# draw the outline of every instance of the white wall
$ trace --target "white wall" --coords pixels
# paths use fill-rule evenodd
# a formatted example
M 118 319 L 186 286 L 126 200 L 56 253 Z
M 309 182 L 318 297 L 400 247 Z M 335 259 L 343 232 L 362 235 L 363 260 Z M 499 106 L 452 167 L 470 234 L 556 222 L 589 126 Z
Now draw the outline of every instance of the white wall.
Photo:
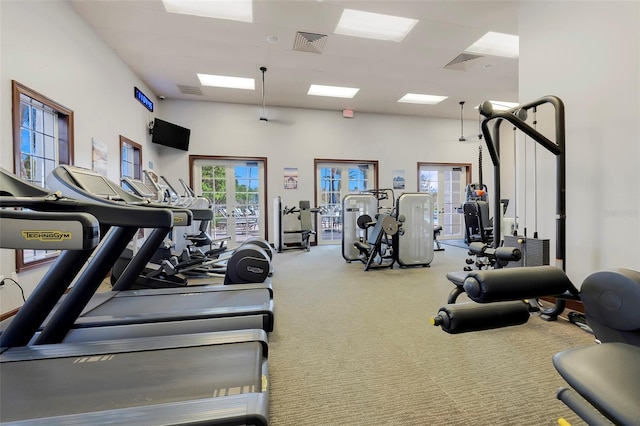
M 277 195 L 281 196 L 285 205 L 297 205 L 298 200 L 314 200 L 314 159 L 379 160 L 379 187 L 392 188 L 392 171 L 405 170 L 406 192 L 417 191 L 417 162 L 460 162 L 473 164 L 473 179 L 477 181 L 478 141 L 458 142 L 461 123 L 457 120 L 356 113 L 353 119 L 343 118 L 341 112 L 268 107 L 269 122 L 259 121 L 259 108 L 255 106 L 167 100 L 163 102 L 163 119 L 191 129 L 190 148 L 188 153 L 162 147 L 161 170 L 171 170 L 170 175 L 188 180 L 188 155 L 248 156 L 267 157 L 269 214 L 273 211 L 272 201 Z M 298 168 L 299 185 L 297 190 L 283 190 L 283 169 L 287 167 Z M 492 172 L 488 169 L 483 176 L 487 183 L 492 181 Z M 488 156 L 483 162 L 486 168 L 491 168 Z M 469 129 L 478 123 L 466 122 Z M 269 224 L 271 240 L 273 225 Z
M 113 180 L 119 180 L 119 134 L 144 145 L 147 138 L 146 125 L 153 116 L 133 97 L 133 87 L 137 86 L 150 97 L 153 93 L 145 86 L 80 18 L 67 2 L 55 1 L 0 1 L 0 141 L 0 166 L 13 172 L 13 152 L 11 115 L 11 80 L 15 80 L 73 110 L 75 121 L 75 165 L 91 168 L 92 137 L 108 145 L 108 177 Z M 19 290 L 10 284 L 0 289 L 0 311 L 5 312 L 22 304 Z M 0 250 L 0 275 L 11 276 L 15 269 L 15 258 L 13 250 Z M 27 295 L 46 268 L 38 268 L 18 274 L 17 278 L 26 287 Z M 156 147 L 143 149 L 143 162 L 157 161 Z
M 520 13 L 520 59 L 519 90 L 521 103 L 550 94 L 559 96 L 566 105 L 567 179 L 567 245 L 566 249 L 567 273 L 578 286 L 590 272 L 609 268 L 624 267 L 640 270 L 640 144 L 640 3 L 636 2 L 523 2 Z M 555 234 L 555 210 L 555 165 L 547 155 L 539 155 L 542 198 L 538 206 L 541 213 L 541 234 L 553 238 Z

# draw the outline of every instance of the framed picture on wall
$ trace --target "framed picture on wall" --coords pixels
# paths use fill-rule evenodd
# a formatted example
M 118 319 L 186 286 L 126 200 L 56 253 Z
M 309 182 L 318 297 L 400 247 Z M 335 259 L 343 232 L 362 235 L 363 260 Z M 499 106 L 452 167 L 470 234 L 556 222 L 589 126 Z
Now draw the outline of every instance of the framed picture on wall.
M 403 170 L 394 170 L 392 174 L 393 174 L 393 189 L 405 189 L 405 171 Z
M 284 189 L 298 189 L 298 168 L 284 168 Z
M 94 138 L 92 138 L 92 169 L 100 174 L 105 177 L 107 176 L 107 146 L 104 142 Z

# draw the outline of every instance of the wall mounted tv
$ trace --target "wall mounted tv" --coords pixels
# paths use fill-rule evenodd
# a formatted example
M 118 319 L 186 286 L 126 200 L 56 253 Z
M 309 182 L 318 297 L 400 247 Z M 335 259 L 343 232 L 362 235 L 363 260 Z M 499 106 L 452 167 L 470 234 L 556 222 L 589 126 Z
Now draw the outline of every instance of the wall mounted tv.
M 188 151 L 189 147 L 190 129 L 185 128 L 168 122 L 155 117 L 152 132 L 152 142 L 157 144 L 175 148 L 181 150 Z

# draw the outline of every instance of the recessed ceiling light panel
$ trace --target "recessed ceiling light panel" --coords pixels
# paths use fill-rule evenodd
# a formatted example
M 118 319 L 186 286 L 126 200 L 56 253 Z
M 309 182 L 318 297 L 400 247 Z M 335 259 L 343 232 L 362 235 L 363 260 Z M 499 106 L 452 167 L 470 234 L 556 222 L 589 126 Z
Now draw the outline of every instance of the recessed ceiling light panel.
M 317 85 L 312 84 L 309 89 L 307 95 L 322 96 L 333 97 L 346 98 L 353 98 L 360 88 L 354 88 L 333 86 Z
M 214 1 L 192 0 L 162 0 L 166 11 L 170 13 L 186 14 L 211 18 L 232 20 L 246 22 L 253 22 L 252 9 L 252 0 L 218 0 Z
M 345 9 L 334 32 L 337 34 L 368 38 L 394 41 L 398 42 L 402 41 L 419 20 L 381 14 Z
M 434 105 L 439 103 L 448 98 L 445 96 L 431 95 L 419 94 L 408 93 L 396 102 L 404 103 L 425 104 L 430 105 Z
M 255 81 L 253 78 L 249 78 L 225 76 L 204 74 L 197 74 L 201 84 L 204 86 L 230 88 L 251 90 L 255 90 Z
M 484 55 L 500 56 L 510 58 L 518 58 L 519 54 L 519 36 L 493 32 L 488 32 L 465 50 L 467 52 Z

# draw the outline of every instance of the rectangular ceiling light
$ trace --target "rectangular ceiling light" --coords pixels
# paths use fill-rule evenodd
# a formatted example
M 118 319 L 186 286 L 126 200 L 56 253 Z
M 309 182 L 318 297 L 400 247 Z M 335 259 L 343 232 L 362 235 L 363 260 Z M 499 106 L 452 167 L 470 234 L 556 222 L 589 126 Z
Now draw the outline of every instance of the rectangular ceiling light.
M 493 32 L 488 32 L 465 50 L 467 52 L 484 55 L 498 56 L 510 58 L 518 58 L 519 54 L 519 36 Z
M 255 90 L 255 80 L 252 78 L 247 78 L 226 76 L 203 74 L 197 74 L 201 84 L 204 86 L 230 88 L 251 90 Z
M 353 98 L 360 88 L 356 88 L 342 87 L 332 86 L 318 85 L 312 84 L 309 89 L 307 95 L 322 96 L 332 97 L 347 98 Z
M 407 103 L 420 104 L 435 105 L 448 98 L 447 96 L 427 95 L 423 94 L 419 94 L 407 93 L 400 99 L 396 102 Z
M 246 22 L 253 22 L 252 9 L 252 0 L 220 0 L 214 1 L 192 0 L 162 0 L 165 8 L 167 12 L 172 13 L 185 14 L 212 18 L 232 20 Z
M 336 34 L 401 42 L 419 20 L 381 14 L 345 9 L 334 32 Z

